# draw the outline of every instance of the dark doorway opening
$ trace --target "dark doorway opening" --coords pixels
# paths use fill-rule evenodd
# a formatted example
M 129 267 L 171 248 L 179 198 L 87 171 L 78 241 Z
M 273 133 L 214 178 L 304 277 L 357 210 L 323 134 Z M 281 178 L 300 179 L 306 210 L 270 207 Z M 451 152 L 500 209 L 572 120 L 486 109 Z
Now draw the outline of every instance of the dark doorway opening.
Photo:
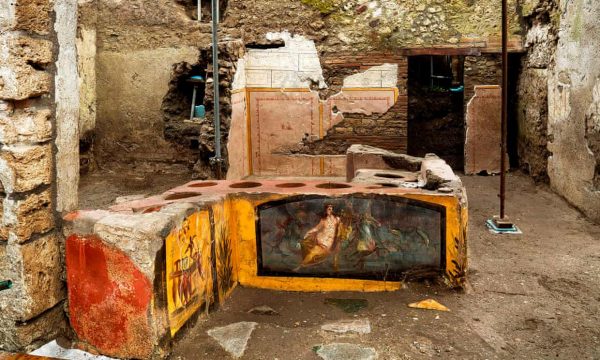
M 454 169 L 459 170 L 463 169 L 464 147 L 465 138 L 464 131 L 464 85 L 463 80 L 464 56 L 427 55 L 409 57 L 408 70 L 408 94 L 409 98 L 408 117 L 408 155 L 423 156 L 428 153 L 434 153 L 441 157 Z

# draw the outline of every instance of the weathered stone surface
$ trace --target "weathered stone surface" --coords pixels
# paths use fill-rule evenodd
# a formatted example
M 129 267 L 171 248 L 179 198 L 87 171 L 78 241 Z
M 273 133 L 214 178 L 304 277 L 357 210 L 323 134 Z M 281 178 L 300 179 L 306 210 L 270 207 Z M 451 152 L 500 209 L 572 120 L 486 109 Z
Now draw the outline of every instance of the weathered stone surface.
M 22 63 L 27 63 L 42 67 L 49 65 L 53 59 L 52 42 L 47 40 L 35 38 L 18 34 L 8 34 L 7 38 L 11 60 L 19 61 Z
M 404 187 L 415 188 L 419 187 L 418 177 L 419 173 L 417 172 L 413 172 L 394 170 L 383 170 L 361 169 L 355 172 L 356 174 L 352 182 L 359 183 L 368 183 L 391 187 Z
M 50 184 L 52 177 L 52 153 L 51 146 L 48 144 L 39 146 L 19 145 L 6 146 L 0 147 L 0 180 L 3 184 L 6 192 L 10 193 L 15 192 L 23 192 L 32 190 L 41 185 L 46 184 Z
M 0 4 L 0 33 L 11 29 L 14 23 L 15 19 L 14 15 L 15 9 L 15 3 L 8 1 L 2 1 Z
M 422 158 L 419 158 L 403 154 L 398 154 L 394 152 L 370 146 L 357 144 L 351 146 L 347 151 L 347 174 L 346 172 L 347 181 L 352 181 L 356 174 L 356 170 L 365 169 L 399 170 L 416 171 L 420 170 Z
M 34 107 L 17 108 L 10 102 L 4 102 L 0 101 L 0 144 L 4 144 L 9 145 L 19 143 L 33 144 L 45 142 L 51 139 L 52 134 L 51 115 L 51 110 L 47 109 L 38 109 Z
M 600 222 L 600 184 L 594 183 L 594 178 L 600 178 L 600 147 L 599 140 L 594 134 L 593 127 L 587 126 L 593 124 L 594 103 L 600 102 L 600 65 L 597 55 L 600 50 L 600 43 L 596 41 L 600 28 L 600 9 L 597 4 L 581 0 L 561 4 L 562 12 L 560 22 L 559 37 L 555 58 L 555 67 L 548 81 L 548 132 L 549 136 L 548 149 L 552 154 L 548 160 L 548 171 L 551 187 L 595 221 Z
M 144 215 L 122 214 L 111 214 L 102 218 L 94 224 L 93 233 L 97 235 L 105 242 L 113 245 L 127 254 L 149 279 L 154 279 L 156 254 L 164 244 L 164 240 L 175 218 L 179 217 L 183 219 L 187 210 L 190 208 L 190 204 L 179 204 L 174 206 L 177 210 L 177 216 L 163 212 L 152 213 Z
M 49 188 L 41 193 L 37 194 L 31 194 L 23 199 L 16 200 L 9 198 L 4 201 L 4 214 L 3 218 L 4 224 L 10 227 L 10 231 L 15 237 L 17 242 L 22 242 L 26 241 L 34 234 L 46 233 L 54 227 L 54 221 L 52 209 L 51 192 Z
M 90 29 L 82 26 L 79 31 L 79 36 L 77 40 L 78 69 L 80 82 L 79 91 L 80 106 L 79 107 L 79 134 L 80 138 L 94 131 L 96 124 L 96 57 L 97 53 L 96 42 L 96 32 L 94 28 Z
M 78 203 L 79 164 L 79 82 L 77 64 L 76 36 L 77 32 L 77 0 L 54 0 L 54 11 L 56 15 L 54 27 L 57 34 L 58 46 L 58 55 L 56 65 L 55 87 L 56 119 L 55 145 L 57 150 L 55 156 L 56 178 L 56 188 L 57 196 L 55 205 L 58 212 L 75 210 Z
M 519 98 L 517 115 L 519 128 L 518 133 L 518 151 L 520 166 L 524 169 L 537 181 L 548 182 L 548 175 L 547 171 L 549 152 L 547 148 L 548 136 L 548 77 L 549 71 L 546 69 L 535 69 L 529 68 L 520 73 L 518 92 Z
M 490 174 L 496 174 L 501 172 L 501 159 L 500 155 L 501 131 L 501 88 L 498 86 L 491 86 L 483 85 L 481 86 L 475 86 L 475 95 L 467 105 L 466 122 L 465 163 L 465 174 L 469 175 L 479 173 L 484 171 Z
M 258 324 L 254 322 L 241 322 L 208 330 L 207 334 L 214 339 L 229 353 L 235 358 L 241 358 L 246 350 L 247 344 L 253 331 Z
M 109 357 L 98 355 L 94 355 L 88 352 L 83 351 L 78 349 L 64 348 L 58 344 L 56 340 L 50 342 L 30 353 L 32 355 L 50 358 L 62 359 L 75 360 L 118 360 Z
M 0 310 L 7 319 L 23 322 L 36 317 L 48 309 L 54 306 L 65 298 L 64 284 L 61 280 L 62 270 L 58 238 L 54 233 L 23 245 L 12 243 L 0 248 L 0 253 L 3 257 L 3 266 L 0 266 L 0 276 L 4 279 L 13 280 L 13 287 L 0 293 Z
M 58 305 L 49 311 L 36 318 L 26 322 L 17 324 L 15 321 L 4 317 L 0 317 L 0 349 L 11 351 L 30 351 L 55 338 L 60 334 L 64 333 L 67 329 L 63 307 Z
M 321 329 L 329 332 L 340 333 L 348 333 L 369 334 L 371 331 L 371 327 L 369 319 L 355 319 L 353 320 L 343 320 L 335 322 L 322 325 Z
M 482 56 L 466 56 L 464 64 L 464 96 L 465 108 L 475 93 L 475 86 L 482 85 L 500 85 L 502 81 L 502 67 L 501 56 L 498 54 L 482 54 Z
M 442 159 L 432 154 L 428 154 L 423 161 L 421 171 L 421 178 L 426 181 L 425 188 L 427 189 L 434 190 L 438 188 L 443 184 L 456 183 L 460 183 L 459 177 L 455 175 L 450 166 Z
M 130 156 L 148 158 L 150 153 L 152 158 L 172 161 L 177 152 L 165 141 L 163 131 L 164 121 L 161 106 L 163 98 L 167 92 L 173 64 L 184 61 L 191 64 L 196 63 L 199 51 L 197 47 L 181 47 L 176 48 L 156 48 L 149 50 L 114 52 L 100 51 L 96 57 L 97 83 L 97 117 L 100 121 L 96 123 L 95 131 L 98 139 L 94 146 L 99 150 L 99 155 L 117 154 L 122 156 L 122 149 L 114 147 L 117 141 L 124 146 L 131 146 Z M 127 122 L 123 122 L 123 111 L 127 111 Z
M 263 306 L 258 306 L 251 309 L 247 312 L 249 313 L 257 315 L 270 315 L 268 316 L 280 315 L 277 311 L 270 307 L 265 305 L 261 305 Z
M 11 100 L 20 100 L 45 94 L 49 92 L 51 83 L 51 77 L 50 73 L 39 69 L 48 65 L 52 59 L 52 42 L 41 39 L 35 39 L 19 34 L 10 33 L 0 34 L 0 47 L 8 49 L 0 54 L 0 99 Z
M 526 65 L 531 68 L 541 68 L 539 69 L 547 68 L 553 57 L 555 49 L 555 36 L 551 24 L 542 24 L 536 23 L 528 30 L 524 46 L 529 50 L 526 61 L 527 61 Z
M 66 294 L 64 285 L 61 280 L 62 270 L 62 264 L 58 237 L 54 233 L 26 244 L 20 247 L 23 267 L 23 284 L 25 288 L 25 293 L 29 299 L 26 313 L 22 314 L 18 320 L 24 321 L 38 315 L 44 311 L 54 306 L 65 298 Z
M 50 31 L 50 22 L 51 0 L 17 0 L 13 1 L 9 1 L 10 11 L 13 16 L 9 22 L 11 30 L 19 30 L 44 35 L 48 34 Z
M 3 218 L 4 210 L 4 203 L 6 196 L 5 192 L 4 194 L 2 190 L 2 188 L 0 188 L 0 244 L 2 244 L 2 241 L 7 241 L 8 239 L 8 227 L 5 223 Z M 1 260 L 3 258 L 1 257 L 0 257 Z
M 378 354 L 374 348 L 362 346 L 361 345 L 345 343 L 331 343 L 333 344 L 322 345 L 317 351 L 318 356 L 325 360 L 373 360 L 378 358 Z

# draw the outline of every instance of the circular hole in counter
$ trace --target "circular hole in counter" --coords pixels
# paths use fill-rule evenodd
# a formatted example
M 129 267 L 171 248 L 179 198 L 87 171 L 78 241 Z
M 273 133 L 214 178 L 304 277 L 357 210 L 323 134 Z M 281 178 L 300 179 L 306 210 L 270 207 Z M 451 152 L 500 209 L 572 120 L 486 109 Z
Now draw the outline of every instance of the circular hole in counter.
M 370 189 L 375 190 L 375 189 L 379 190 L 387 188 L 398 188 L 399 186 L 399 185 L 388 183 L 377 183 L 373 185 L 371 185 L 366 187 L 366 189 Z
M 201 195 L 200 193 L 186 192 L 181 192 L 183 193 L 178 193 L 170 194 L 164 197 L 165 200 L 177 200 L 195 197 L 197 197 Z
M 393 179 L 402 179 L 405 177 L 403 176 L 398 174 L 384 173 L 376 173 L 375 176 L 377 177 Z
M 378 183 L 376 184 L 380 186 L 380 187 L 389 188 L 398 188 L 399 186 L 400 185 L 389 183 Z
M 189 186 L 189 187 L 198 188 L 206 187 L 210 187 L 218 185 L 218 183 L 216 182 L 196 182 L 190 185 Z
M 304 183 L 284 183 L 280 184 L 277 184 L 276 187 L 281 188 L 298 188 L 306 186 L 306 184 Z
M 239 189 L 254 188 L 262 186 L 262 184 L 257 182 L 240 182 L 238 183 L 234 183 L 229 186 L 230 188 Z
M 351 188 L 352 186 L 347 184 L 339 183 L 324 183 L 316 185 L 317 188 L 324 189 L 338 189 Z
M 141 211 L 142 214 L 147 214 L 151 213 L 158 212 L 162 209 L 162 206 L 156 206 L 152 207 L 146 208 Z

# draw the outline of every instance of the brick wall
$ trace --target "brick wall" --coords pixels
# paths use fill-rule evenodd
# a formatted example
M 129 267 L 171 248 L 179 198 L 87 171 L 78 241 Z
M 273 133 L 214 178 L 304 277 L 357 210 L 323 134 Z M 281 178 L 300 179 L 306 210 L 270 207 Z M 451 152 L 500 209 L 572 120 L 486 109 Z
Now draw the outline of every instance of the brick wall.
M 358 114 L 344 114 L 344 119 L 327 132 L 323 140 L 307 144 L 313 153 L 339 154 L 345 153 L 346 149 L 353 144 L 362 144 L 375 146 L 398 152 L 405 153 L 407 148 L 407 122 L 408 102 L 407 89 L 408 67 L 407 57 L 398 55 L 381 53 L 373 53 L 362 55 L 331 53 L 321 58 L 326 81 L 331 87 L 327 90 L 327 94 L 333 94 L 341 90 L 343 79 L 350 75 L 384 63 L 398 64 L 398 77 L 397 81 L 398 95 L 398 101 L 390 110 L 383 114 L 364 115 Z

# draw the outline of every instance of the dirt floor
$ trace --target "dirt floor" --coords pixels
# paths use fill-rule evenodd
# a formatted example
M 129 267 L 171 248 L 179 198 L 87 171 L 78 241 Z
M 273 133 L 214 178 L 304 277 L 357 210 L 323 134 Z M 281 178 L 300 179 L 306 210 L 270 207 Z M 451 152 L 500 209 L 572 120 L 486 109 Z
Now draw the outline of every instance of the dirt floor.
M 205 319 L 200 319 L 175 346 L 171 359 L 226 359 L 231 357 L 206 333 L 209 329 L 242 321 L 258 322 L 242 359 L 319 359 L 314 350 L 316 346 L 337 342 L 359 344 L 375 348 L 381 359 L 418 359 L 434 357 L 453 359 L 600 359 L 600 226 L 591 223 L 559 197 L 546 188 L 537 186 L 525 175 L 513 173 L 508 178 L 507 212 L 523 231 L 523 235 L 502 236 L 490 234 L 484 226 L 484 220 L 498 212 L 498 177 L 462 177 L 468 192 L 470 222 L 468 239 L 470 256 L 469 291 L 455 292 L 433 283 L 410 283 L 402 291 L 386 293 L 290 293 L 238 288 L 222 307 Z M 83 205 L 109 204 L 116 196 L 127 194 L 126 187 L 110 177 L 103 177 L 100 188 L 93 178 L 82 180 Z M 339 319 L 366 319 L 370 321 L 373 332 L 362 335 L 335 335 L 321 331 L 321 325 Z M 353 314 L 325 303 L 327 298 L 366 299 L 369 306 Z M 449 307 L 450 313 L 408 308 L 406 304 L 431 297 Z M 173 185 L 174 177 L 158 176 L 152 182 L 152 193 Z M 248 309 L 265 304 L 276 310 L 280 315 L 249 315 Z

